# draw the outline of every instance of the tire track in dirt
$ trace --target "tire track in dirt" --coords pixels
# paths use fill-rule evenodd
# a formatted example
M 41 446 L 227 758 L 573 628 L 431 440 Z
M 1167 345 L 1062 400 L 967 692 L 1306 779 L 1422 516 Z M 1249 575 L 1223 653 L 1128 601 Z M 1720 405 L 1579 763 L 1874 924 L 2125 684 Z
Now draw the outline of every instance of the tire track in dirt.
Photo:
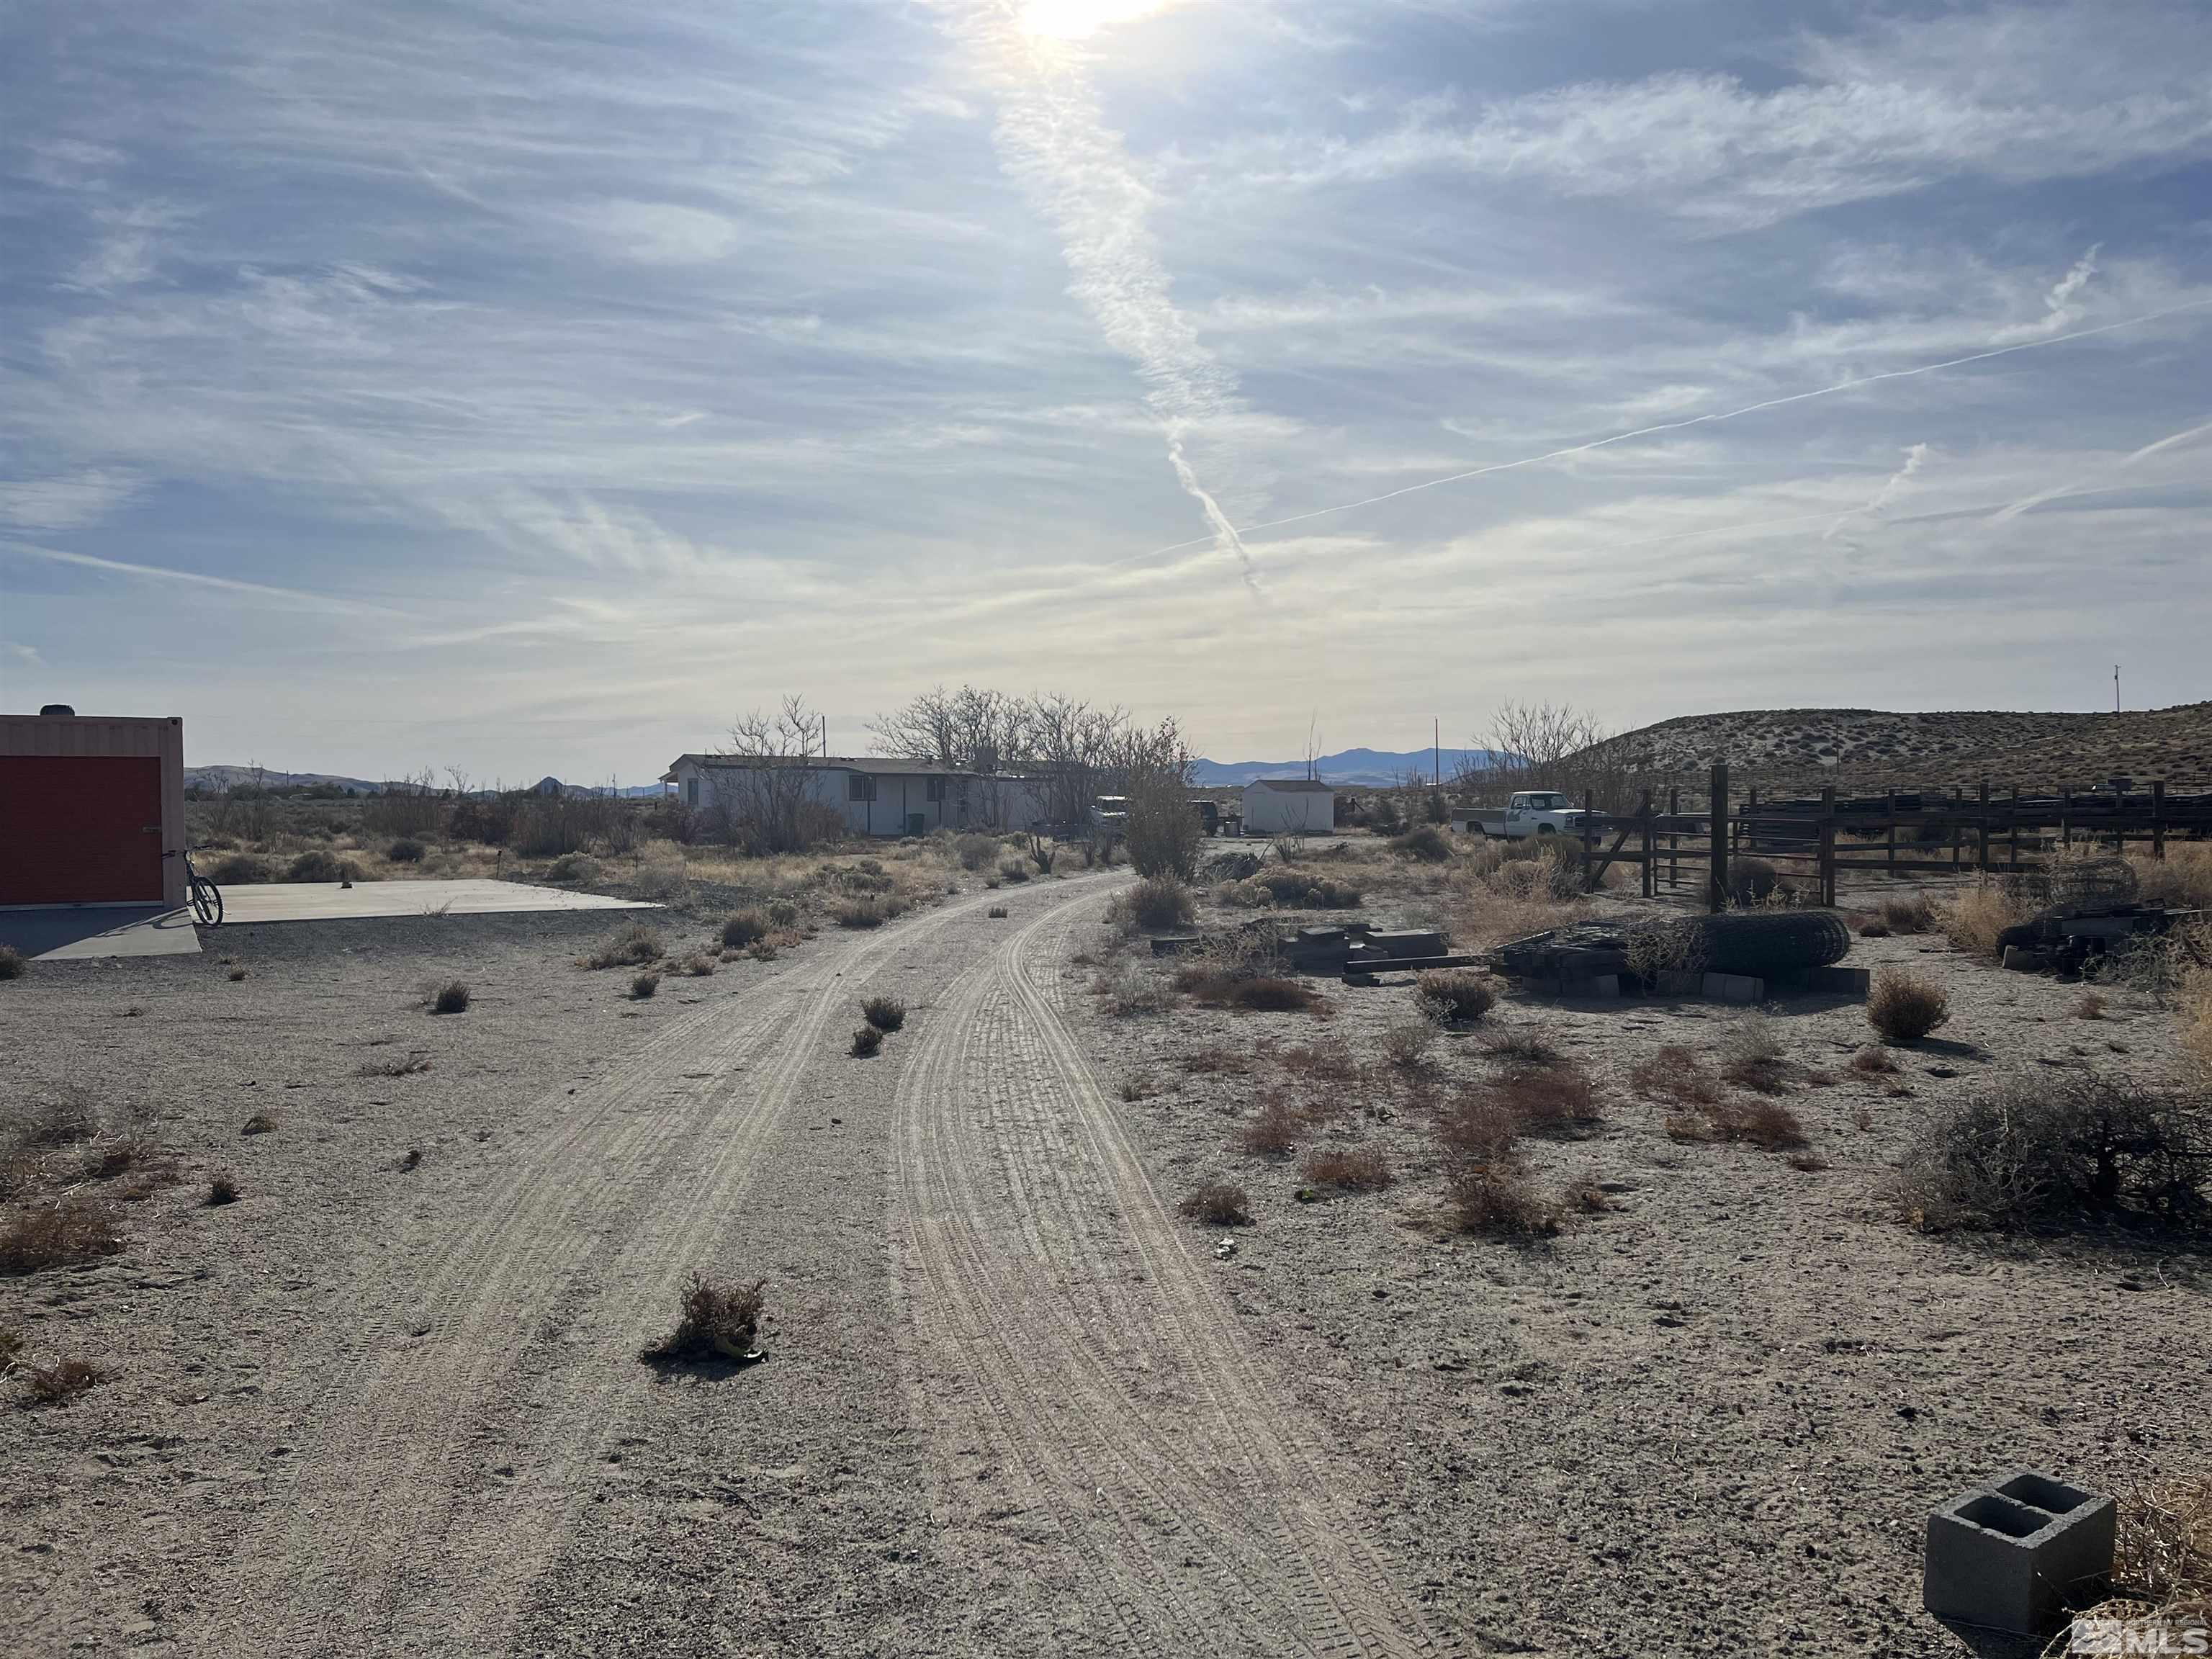
M 571 1115 L 553 1139 L 476 1205 L 465 1224 L 428 1237 L 417 1258 L 357 1294 L 376 1313 L 319 1406 L 330 1425 L 305 1447 L 293 1486 L 272 1495 L 217 1585 L 202 1645 L 207 1652 L 496 1651 L 534 1570 L 557 1540 L 575 1501 L 577 1470 L 595 1460 L 627 1392 L 648 1385 L 635 1350 L 667 1316 L 684 1272 L 710 1258 L 750 1182 L 754 1154 L 793 1099 L 832 1015 L 870 968 L 995 897 L 979 895 L 865 938 L 834 939 L 738 1000 L 682 1016 L 612 1076 L 565 1098 Z
M 1191 1257 L 1036 973 L 1064 960 L 1076 899 L 1027 924 L 945 998 L 902 1077 L 895 1104 L 893 1267 L 906 1317 L 902 1354 L 911 1413 L 927 1432 L 945 1549 L 993 1557 L 1020 1546 L 1053 1557 L 1030 1569 L 1083 1599 L 1108 1651 L 1431 1656 L 1439 1646 L 1413 1599 L 1396 1588 L 1371 1527 L 1355 1505 L 1335 1498 L 1340 1477 L 1293 1409 L 1252 1360 L 1207 1270 Z

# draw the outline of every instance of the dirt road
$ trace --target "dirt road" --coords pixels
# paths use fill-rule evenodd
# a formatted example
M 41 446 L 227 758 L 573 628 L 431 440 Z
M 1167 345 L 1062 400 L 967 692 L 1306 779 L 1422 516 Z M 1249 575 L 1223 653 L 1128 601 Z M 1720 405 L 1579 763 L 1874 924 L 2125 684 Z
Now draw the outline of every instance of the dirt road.
M 346 1321 L 289 1355 L 273 1415 L 283 1458 L 254 1504 L 220 1515 L 222 1559 L 190 1591 L 173 1638 L 184 1650 L 221 1655 L 544 1652 L 641 1646 L 672 1581 L 704 1586 L 686 1650 L 1031 1653 L 1426 1653 L 1434 1650 L 1338 1470 L 1242 1345 L 1202 1238 L 1170 1220 L 1038 980 L 1106 888 L 1091 879 L 959 899 L 879 933 L 819 939 L 786 971 L 670 1019 L 604 1077 L 560 1087 L 519 1115 L 544 1122 L 518 1161 L 429 1194 L 380 1249 L 352 1249 Z M 693 1267 L 735 1259 L 844 1286 L 845 1316 L 804 1301 L 785 1312 L 771 1367 L 713 1382 L 666 1384 L 635 1360 Z M 762 1480 L 769 1447 L 788 1441 L 797 1460 L 867 1484 L 873 1518 L 824 1512 L 747 1531 L 742 1505 L 715 1505 L 711 1531 L 677 1532 L 665 1492 L 741 1444 L 755 1462 L 720 1479 Z M 878 986 L 908 991 L 916 1012 L 880 1062 L 843 1054 L 854 1000 Z M 811 1607 L 806 1559 L 836 1549 L 840 1529 L 885 1534 Z M 926 1576 L 887 1638 L 844 1604 Z M 872 1095 L 882 1109 L 872 1133 L 833 1138 Z M 73 1621 L 53 1607 L 33 1628 L 59 1636 Z M 710 1421 L 712 1450 L 686 1454 L 687 1437 Z M 609 1491 L 616 1470 L 636 1472 L 638 1488 Z

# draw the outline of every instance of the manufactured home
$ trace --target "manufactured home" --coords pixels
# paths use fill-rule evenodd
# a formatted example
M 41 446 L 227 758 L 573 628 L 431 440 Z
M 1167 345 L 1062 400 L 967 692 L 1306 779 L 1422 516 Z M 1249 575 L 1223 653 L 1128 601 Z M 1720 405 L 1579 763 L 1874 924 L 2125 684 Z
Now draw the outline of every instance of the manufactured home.
M 185 896 L 183 736 L 181 719 L 85 717 L 58 704 L 36 715 L 0 715 L 0 906 L 180 905 Z
M 761 787 L 765 771 L 796 769 L 806 773 L 805 798 L 840 812 L 849 833 L 883 836 L 923 836 L 940 829 L 1030 830 L 1044 817 L 1042 792 L 1034 780 L 951 768 L 939 763 L 888 757 L 772 757 L 684 754 L 662 776 L 663 786 L 688 808 L 742 812 Z

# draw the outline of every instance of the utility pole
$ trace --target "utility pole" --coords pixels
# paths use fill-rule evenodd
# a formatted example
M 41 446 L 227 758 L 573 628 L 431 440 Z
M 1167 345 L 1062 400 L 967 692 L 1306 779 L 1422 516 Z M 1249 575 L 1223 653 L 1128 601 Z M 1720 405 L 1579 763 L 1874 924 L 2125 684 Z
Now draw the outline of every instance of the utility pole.
M 1440 787 L 1441 781 L 1440 761 L 1440 717 L 1432 717 L 1432 787 Z
M 2113 671 L 2114 696 L 2114 710 L 2117 715 L 2121 710 L 2120 668 L 2116 663 Z

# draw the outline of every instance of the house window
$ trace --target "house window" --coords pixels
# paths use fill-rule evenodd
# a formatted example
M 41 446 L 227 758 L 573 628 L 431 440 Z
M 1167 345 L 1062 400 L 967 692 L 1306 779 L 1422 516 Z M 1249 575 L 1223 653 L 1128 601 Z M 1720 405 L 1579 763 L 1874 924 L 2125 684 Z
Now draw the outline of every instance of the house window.
M 946 798 L 946 788 L 947 780 L 940 776 L 933 776 L 926 780 L 926 799 L 928 803 L 941 804 Z
M 868 802 L 876 799 L 875 779 L 866 775 L 849 774 L 848 778 L 848 800 L 852 802 Z
M 699 798 L 699 780 L 695 776 L 686 781 L 685 790 L 687 805 L 696 807 Z

